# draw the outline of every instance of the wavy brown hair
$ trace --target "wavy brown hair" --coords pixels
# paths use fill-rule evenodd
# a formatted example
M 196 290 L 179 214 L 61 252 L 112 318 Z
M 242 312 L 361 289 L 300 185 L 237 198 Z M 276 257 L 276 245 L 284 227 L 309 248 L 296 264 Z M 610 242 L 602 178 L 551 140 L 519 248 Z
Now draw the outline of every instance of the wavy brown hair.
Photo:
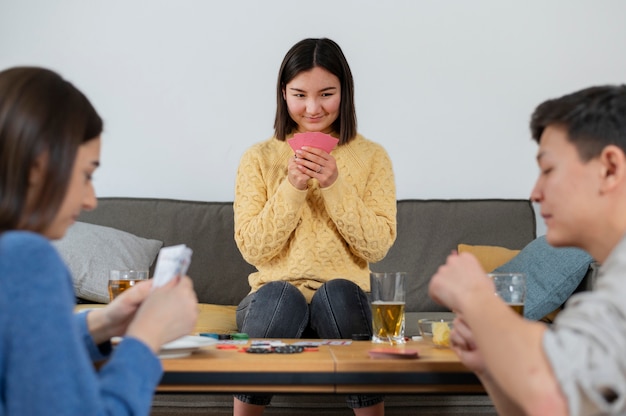
M 50 224 L 55 217 L 64 199 L 79 145 L 100 136 L 103 125 L 102 120 L 84 94 L 56 73 L 47 69 L 34 67 L 15 67 L 0 72 L 0 232 L 15 229 L 20 229 L 41 232 Z M 33 208 L 26 212 L 30 172 L 36 161 L 44 154 L 46 158 L 44 181 L 41 191 L 29 205 Z

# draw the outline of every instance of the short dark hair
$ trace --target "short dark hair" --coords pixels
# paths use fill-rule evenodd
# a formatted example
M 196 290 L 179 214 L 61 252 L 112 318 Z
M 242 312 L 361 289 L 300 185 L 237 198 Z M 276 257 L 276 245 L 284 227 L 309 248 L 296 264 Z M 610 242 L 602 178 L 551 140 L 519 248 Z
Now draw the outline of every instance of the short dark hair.
M 287 84 L 300 73 L 319 67 L 328 71 L 339 79 L 341 90 L 341 99 L 339 116 L 332 126 L 335 132 L 339 133 L 339 144 L 344 144 L 352 140 L 357 135 L 357 126 L 354 102 L 354 84 L 351 70 L 343 53 L 338 44 L 328 38 L 309 38 L 296 43 L 286 54 L 279 70 L 277 85 L 277 107 L 274 125 L 275 135 L 278 139 L 284 141 L 286 137 L 293 132 L 297 125 L 292 119 L 289 114 L 286 102 L 283 95 L 283 91 Z
M 537 107 L 531 117 L 530 128 L 533 139 L 539 143 L 544 130 L 550 125 L 556 125 L 566 127 L 568 135 L 568 140 L 576 146 L 581 160 L 587 161 L 599 155 L 607 145 L 615 145 L 619 147 L 626 153 L 626 85 L 607 85 L 590 87 L 558 98 L 545 101 Z
M 65 197 L 77 152 L 80 145 L 99 136 L 102 131 L 102 120 L 86 97 L 70 83 L 54 72 L 43 68 L 31 67 L 15 67 L 0 72 L 0 232 L 13 229 L 20 229 L 42 232 L 54 219 Z M 40 194 L 30 203 L 28 213 L 26 204 L 31 169 L 40 155 L 46 155 L 46 169 Z

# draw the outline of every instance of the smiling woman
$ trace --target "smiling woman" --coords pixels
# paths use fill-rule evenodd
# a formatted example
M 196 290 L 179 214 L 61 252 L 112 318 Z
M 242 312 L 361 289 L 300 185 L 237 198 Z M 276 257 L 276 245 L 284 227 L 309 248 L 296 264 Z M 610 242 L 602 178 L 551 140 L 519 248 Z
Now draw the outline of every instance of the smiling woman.
M 273 137 L 250 148 L 241 159 L 237 176 L 234 207 L 235 213 L 235 239 L 243 257 L 258 269 L 248 277 L 252 292 L 240 302 L 237 312 L 238 330 L 254 337 L 283 338 L 317 337 L 351 339 L 353 334 L 372 334 L 371 312 L 365 291 L 369 290 L 369 263 L 383 259 L 396 238 L 396 208 L 395 181 L 389 157 L 383 147 L 357 134 L 352 74 L 341 48 L 331 39 L 305 39 L 294 45 L 287 53 L 280 68 L 276 90 L 277 104 Z M 366 412 L 371 415 L 384 414 L 383 397 L 376 395 L 348 396 L 348 405 L 358 415 Z M 271 399 L 270 395 L 242 395 L 235 396 L 235 415 L 259 414 Z M 311 133 L 307 146 L 293 148 L 286 142 L 299 133 Z M 320 136 L 338 146 L 325 147 L 320 141 Z
M 311 70 L 302 72 L 287 83 L 283 91 L 283 97 L 286 103 L 290 117 L 297 125 L 297 132 L 317 131 L 329 134 L 333 132 L 333 124 L 338 117 L 341 100 L 341 90 L 339 78 L 321 67 L 315 67 Z

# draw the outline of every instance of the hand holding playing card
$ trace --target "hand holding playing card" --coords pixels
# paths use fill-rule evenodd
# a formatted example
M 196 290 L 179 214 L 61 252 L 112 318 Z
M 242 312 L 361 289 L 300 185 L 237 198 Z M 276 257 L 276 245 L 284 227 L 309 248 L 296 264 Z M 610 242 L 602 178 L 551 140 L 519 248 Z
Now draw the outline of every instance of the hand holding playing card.
M 296 133 L 293 138 L 287 141 L 293 150 L 294 152 L 300 149 L 304 146 L 307 146 L 321 149 L 329 153 L 334 149 L 338 142 L 338 139 L 324 133 L 318 132 L 308 132 L 304 133 Z
M 153 289 L 167 284 L 172 279 L 177 276 L 182 276 L 186 275 L 191 260 L 192 250 L 185 245 L 179 245 L 161 248 L 157 260 L 154 276 Z

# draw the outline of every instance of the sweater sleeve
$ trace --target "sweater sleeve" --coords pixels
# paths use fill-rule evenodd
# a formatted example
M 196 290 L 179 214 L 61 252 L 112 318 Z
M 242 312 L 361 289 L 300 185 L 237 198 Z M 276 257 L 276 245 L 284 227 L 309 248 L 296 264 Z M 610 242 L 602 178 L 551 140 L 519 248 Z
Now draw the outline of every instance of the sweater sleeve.
M 342 236 L 348 244 L 352 253 L 370 262 L 380 261 L 386 255 L 396 238 L 396 215 L 397 207 L 396 203 L 395 182 L 391 161 L 382 147 L 373 144 L 375 151 L 373 157 L 366 162 L 358 161 L 363 165 L 369 166 L 365 180 L 365 189 L 361 197 L 357 192 L 355 187 L 350 185 L 343 177 L 347 176 L 340 172 L 339 178 L 332 186 L 322 189 L 326 209 Z
M 80 320 L 73 313 L 74 298 L 69 272 L 52 246 L 42 237 L 27 233 L 14 233 L 23 235 L 2 238 L 0 267 L 6 286 L 2 312 L 10 314 L 7 327 L 2 328 L 1 358 L 3 362 L 0 375 L 2 381 L 1 402 L 7 414 L 106 415 L 125 415 L 148 414 L 153 394 L 162 374 L 160 363 L 146 345 L 134 339 L 125 340 L 118 346 L 105 366 L 97 373 L 85 346 L 85 328 L 81 329 Z
M 265 181 L 263 176 L 280 176 L 272 172 L 264 172 L 260 158 L 264 156 L 260 154 L 253 147 L 243 155 L 237 172 L 234 204 L 235 218 L 235 240 L 245 260 L 251 264 L 258 265 L 267 262 L 282 251 L 300 220 L 307 193 L 293 187 L 285 177 L 278 185 L 275 191 L 269 188 Z M 285 169 L 284 165 L 278 163 L 269 165 L 269 170 Z
M 95 362 L 101 361 L 107 358 L 110 354 L 112 350 L 111 342 L 109 341 L 100 345 L 95 344 L 91 335 L 88 330 L 87 317 L 89 310 L 85 310 L 74 315 L 78 330 L 79 336 L 82 339 L 89 356 L 92 361 Z

